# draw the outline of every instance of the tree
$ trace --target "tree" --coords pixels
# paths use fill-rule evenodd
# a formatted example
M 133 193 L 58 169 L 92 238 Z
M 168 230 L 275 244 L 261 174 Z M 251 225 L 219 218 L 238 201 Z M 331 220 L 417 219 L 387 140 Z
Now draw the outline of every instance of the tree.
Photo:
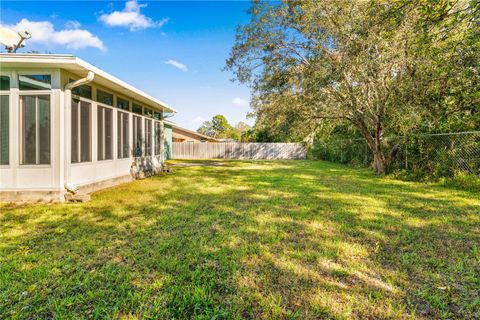
M 239 140 L 240 136 L 236 129 L 231 126 L 223 115 L 215 115 L 211 121 L 205 121 L 197 131 L 198 132 L 210 136 L 214 138 L 225 139 L 232 139 Z
M 248 130 L 252 129 L 252 127 L 246 123 L 242 121 L 240 121 L 235 125 L 235 129 L 240 133 L 241 133 Z
M 385 174 L 388 156 L 383 141 L 384 134 L 407 132 L 421 125 L 433 113 L 445 113 L 446 100 L 455 85 L 458 89 L 474 84 L 474 94 L 458 100 L 453 112 L 475 106 L 475 98 L 478 104 L 478 81 L 464 81 L 466 73 L 478 80 L 478 67 L 472 66 L 479 50 L 469 49 L 470 44 L 478 44 L 478 0 L 438 1 L 419 0 L 374 1 L 327 0 L 323 1 L 303 0 L 271 4 L 255 0 L 250 10 L 251 19 L 249 24 L 239 27 L 226 67 L 234 72 L 236 79 L 251 86 L 253 96 L 252 100 L 259 127 L 285 128 L 309 138 L 325 123 L 348 121 L 361 135 L 373 154 L 373 168 L 377 174 Z M 463 83 L 455 84 L 449 77 L 454 73 Z M 453 58 L 463 66 L 458 69 L 448 61 Z M 430 122 L 437 120 L 439 115 L 434 115 Z M 444 90 L 438 94 L 440 85 Z
M 200 127 L 197 130 L 198 133 L 212 137 L 215 137 L 216 133 L 213 129 L 213 126 L 211 121 L 204 121 Z

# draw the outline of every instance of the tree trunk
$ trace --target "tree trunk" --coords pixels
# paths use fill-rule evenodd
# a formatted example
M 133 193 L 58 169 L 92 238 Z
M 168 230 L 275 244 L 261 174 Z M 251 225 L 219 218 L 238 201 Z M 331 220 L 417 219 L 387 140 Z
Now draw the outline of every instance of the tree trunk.
M 373 163 L 373 168 L 376 174 L 379 175 L 385 175 L 386 171 L 385 161 L 385 157 L 379 148 L 373 151 L 374 160 Z
M 374 162 L 373 164 L 375 173 L 378 175 L 385 175 L 386 171 L 386 159 L 383 153 L 381 146 L 383 135 L 383 129 L 382 125 L 380 121 L 380 115 L 377 120 L 376 127 L 375 137 L 374 141 L 375 143 L 375 147 L 373 151 L 374 155 Z
M 368 146 L 372 152 L 374 157 L 373 166 L 374 171 L 378 175 L 385 175 L 386 171 L 386 160 L 381 147 L 382 139 L 382 129 L 381 125 L 377 125 L 376 130 L 376 134 L 372 135 L 365 124 L 364 120 L 357 119 L 354 123 L 359 130 L 363 136 Z

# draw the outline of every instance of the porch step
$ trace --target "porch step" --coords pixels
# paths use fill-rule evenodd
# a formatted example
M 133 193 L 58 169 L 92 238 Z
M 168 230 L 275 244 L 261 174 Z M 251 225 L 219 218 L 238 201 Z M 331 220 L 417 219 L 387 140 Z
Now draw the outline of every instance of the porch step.
M 87 202 L 91 200 L 91 196 L 88 194 L 75 194 L 67 193 L 66 195 L 65 193 L 65 198 L 66 202 L 70 202 L 74 203 L 77 202 L 82 203 Z

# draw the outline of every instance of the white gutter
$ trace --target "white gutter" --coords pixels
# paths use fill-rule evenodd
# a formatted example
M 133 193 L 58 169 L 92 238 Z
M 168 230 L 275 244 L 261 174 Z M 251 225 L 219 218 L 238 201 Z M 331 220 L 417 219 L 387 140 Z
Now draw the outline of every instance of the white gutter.
M 86 77 L 80 79 L 73 82 L 66 84 L 64 88 L 65 106 L 65 116 L 64 129 L 65 133 L 64 150 L 65 154 L 64 157 L 65 160 L 64 165 L 64 186 L 67 191 L 75 193 L 77 187 L 70 183 L 71 173 L 70 175 L 71 159 L 71 134 L 72 136 L 71 127 L 71 115 L 72 95 L 71 90 L 76 87 L 92 82 L 95 76 L 95 72 L 89 71 Z

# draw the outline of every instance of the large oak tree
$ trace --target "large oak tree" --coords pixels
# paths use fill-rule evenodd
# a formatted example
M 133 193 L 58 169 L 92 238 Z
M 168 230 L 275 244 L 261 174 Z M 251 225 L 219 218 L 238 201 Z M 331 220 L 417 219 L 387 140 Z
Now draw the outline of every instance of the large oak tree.
M 430 117 L 435 121 L 444 114 L 471 107 L 479 103 L 478 88 L 478 1 L 459 0 L 455 1 L 421 1 L 302 0 L 271 3 L 253 0 L 250 11 L 251 19 L 249 23 L 238 28 L 235 44 L 227 61 L 227 69 L 234 71 L 237 80 L 251 85 L 257 125 L 277 125 L 305 136 L 312 135 L 324 121 L 347 121 L 357 129 L 373 153 L 373 167 L 378 174 L 385 174 L 388 154 L 383 142 L 385 133 L 403 133 L 419 126 Z

